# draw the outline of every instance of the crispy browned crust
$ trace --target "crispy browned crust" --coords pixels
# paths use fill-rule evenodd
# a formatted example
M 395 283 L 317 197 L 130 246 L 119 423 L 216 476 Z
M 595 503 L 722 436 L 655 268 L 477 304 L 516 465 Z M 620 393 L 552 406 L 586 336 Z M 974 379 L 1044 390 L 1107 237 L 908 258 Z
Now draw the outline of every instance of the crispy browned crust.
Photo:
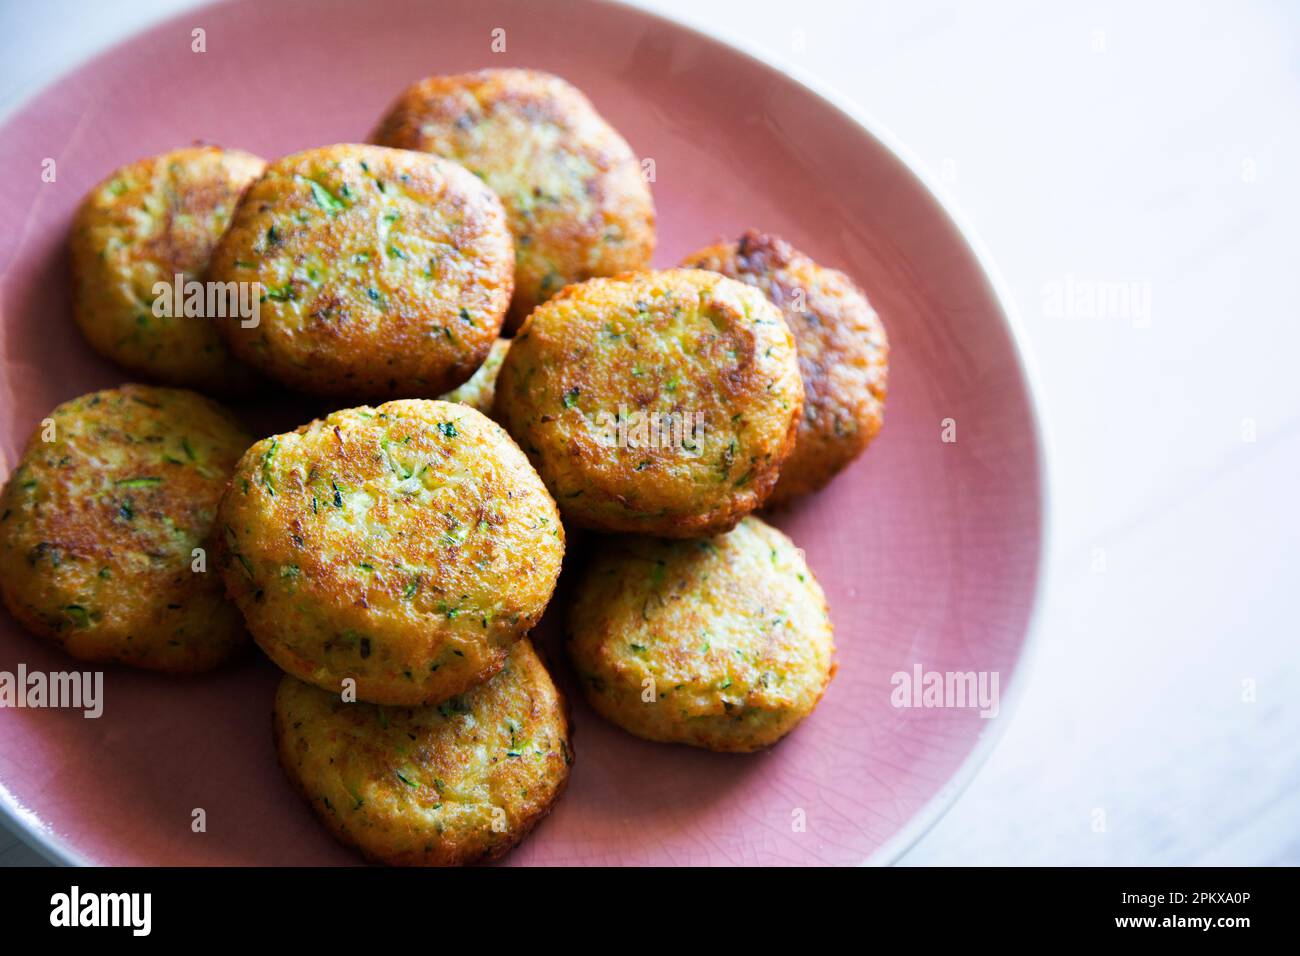
M 527 637 L 516 644 L 502 673 L 457 698 L 455 707 L 398 708 L 346 702 L 286 675 L 277 693 L 272 722 L 277 754 L 295 788 L 337 840 L 360 851 L 368 860 L 398 866 L 453 866 L 486 862 L 502 857 L 521 842 L 553 808 L 567 786 L 573 755 L 567 705 Z M 505 832 L 491 829 L 493 807 L 505 813 Z
M 569 283 L 648 267 L 655 246 L 655 212 L 648 184 L 630 147 L 599 115 L 583 93 L 557 76 L 530 70 L 485 70 L 474 73 L 426 78 L 401 93 L 370 139 L 379 144 L 434 153 L 464 164 L 497 191 L 504 203 L 516 245 L 515 293 L 506 328 L 513 332 L 533 309 Z
M 567 519 L 596 530 L 691 538 L 725 531 L 765 501 L 793 444 L 802 395 L 793 340 L 778 310 L 757 291 L 720 275 L 694 270 L 670 270 L 596 279 L 568 288 L 536 310 L 515 338 L 499 373 L 495 412 L 539 470 Z M 677 416 L 668 422 L 703 422 L 702 440 L 683 443 L 644 442 L 630 434 L 621 436 L 610 425 L 624 410 L 634 422 L 651 414 Z
M 236 355 L 291 387 L 322 394 L 361 398 L 430 397 L 460 385 L 483 363 L 499 333 L 513 287 L 513 247 L 500 202 L 488 187 L 456 164 L 432 156 L 376 146 L 344 144 L 305 151 L 274 161 L 243 197 L 232 224 L 212 256 L 208 277 L 215 281 L 259 282 L 264 290 L 259 325 L 248 329 L 235 319 L 217 325 Z
M 89 192 L 75 215 L 70 240 L 74 318 L 89 344 L 100 354 L 137 375 L 164 383 L 227 393 L 244 391 L 255 382 L 251 371 L 233 358 L 211 321 L 201 317 L 154 315 L 154 283 L 172 284 L 177 273 L 186 281 L 200 280 L 215 245 L 226 228 L 244 191 L 263 172 L 265 161 L 248 153 L 207 146 L 180 149 L 120 167 Z
M 823 487 L 866 448 L 882 428 L 887 389 L 889 345 L 883 324 L 863 293 L 843 272 L 821 267 L 780 238 L 751 230 L 736 241 L 716 244 L 689 255 L 682 265 L 718 272 L 759 288 L 781 309 L 797 343 L 805 400 L 794 450 L 784 465 L 768 504 L 777 507 Z
M 258 644 L 283 670 L 334 693 L 351 677 L 359 700 L 403 706 L 437 703 L 481 683 L 502 668 L 511 646 L 539 621 L 558 580 L 565 540 L 556 506 L 527 460 L 500 426 L 467 406 L 427 400 L 400 400 L 377 407 L 343 410 L 291 432 L 259 441 L 241 458 L 218 513 L 216 563 Z
M 248 645 L 248 637 L 237 611 L 226 602 L 211 553 L 202 572 L 194 570 L 194 548 L 208 549 L 217 505 L 236 460 L 251 440 L 225 409 L 190 391 L 128 385 L 73 399 L 51 412 L 53 441 L 43 441 L 44 426 L 38 427 L 0 496 L 0 591 L 8 608 L 25 627 L 82 660 L 120 663 L 170 673 L 191 673 L 212 669 Z

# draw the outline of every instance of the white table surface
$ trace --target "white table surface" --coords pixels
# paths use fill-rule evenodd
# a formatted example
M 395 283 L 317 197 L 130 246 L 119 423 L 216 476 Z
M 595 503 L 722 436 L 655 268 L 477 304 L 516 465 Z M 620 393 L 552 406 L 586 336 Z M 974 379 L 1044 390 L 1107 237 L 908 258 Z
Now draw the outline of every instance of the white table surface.
M 656 0 L 643 4 L 788 60 L 856 102 L 910 147 L 986 242 L 1018 305 L 1040 374 L 1053 489 L 1051 569 L 1031 680 L 1001 743 L 958 803 L 902 860 L 907 864 L 1300 864 L 1300 629 L 1296 622 L 1300 519 L 1295 499 L 1300 470 L 1300 174 L 1300 5 L 1283 3 L 1087 3 L 819 0 Z M 194 3 L 190 0 L 43 0 L 0 5 L 0 110 L 92 52 Z M 1060 317 L 1050 294 L 1067 283 L 1131 283 L 1150 298 L 1149 317 Z M 0 865 L 36 863 L 40 857 L 0 829 Z

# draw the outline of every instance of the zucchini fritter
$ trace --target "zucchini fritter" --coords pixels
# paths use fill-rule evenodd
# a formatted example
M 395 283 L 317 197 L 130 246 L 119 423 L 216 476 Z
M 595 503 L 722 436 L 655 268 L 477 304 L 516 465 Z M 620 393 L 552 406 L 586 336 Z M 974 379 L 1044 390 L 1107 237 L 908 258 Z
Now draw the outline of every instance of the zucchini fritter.
M 513 248 L 500 201 L 482 182 L 454 163 L 423 154 L 363 145 L 336 145 L 298 153 L 272 162 L 247 192 L 228 231 L 213 254 L 208 276 L 213 281 L 259 282 L 263 290 L 258 324 L 251 328 L 234 319 L 217 323 L 236 355 L 289 386 L 313 393 L 357 397 L 421 397 L 440 394 L 464 382 L 482 363 L 499 333 L 513 285 Z
M 778 309 L 753 288 L 713 273 L 696 270 L 670 270 L 591 280 L 568 288 L 535 311 L 515 338 L 499 373 L 495 412 L 537 467 L 567 519 L 596 530 L 691 538 L 725 531 L 764 502 L 793 443 L 803 394 L 793 340 Z
M 600 551 L 578 585 L 569 618 L 568 649 L 586 698 L 598 713 L 637 736 L 656 741 L 683 743 L 718 751 L 748 752 L 772 745 L 812 712 L 835 672 L 832 628 L 823 592 L 789 538 L 754 517 L 746 517 L 732 532 L 710 539 L 679 541 L 633 537 L 620 538 Z
M 186 281 L 199 280 L 244 191 L 262 172 L 266 163 L 252 154 L 209 146 L 181 149 L 129 164 L 115 171 L 89 193 L 75 216 L 70 240 L 74 317 L 85 338 L 97 352 L 135 374 L 166 384 L 227 393 L 245 392 L 254 381 L 251 370 L 234 359 L 210 317 L 187 316 L 173 305 L 172 314 L 155 315 L 155 283 L 173 284 L 177 273 Z
M 190 673 L 214 668 L 247 644 L 247 635 L 236 609 L 225 601 L 220 577 L 207 550 L 218 503 L 237 459 L 252 440 L 222 407 L 192 392 L 126 384 L 78 398 L 58 406 L 29 440 L 25 453 L 0 494 L 0 590 L 10 611 L 29 630 L 56 643 L 76 658 L 96 662 L 119 662 L 156 671 Z
M 539 620 L 557 581 L 564 549 L 564 534 L 555 505 L 536 473 L 502 428 L 470 407 L 431 400 L 399 400 L 379 406 L 340 411 L 290 432 L 258 441 L 241 459 L 220 508 L 218 560 L 231 597 L 237 602 L 257 643 L 285 671 L 335 693 L 352 677 L 358 700 L 406 706 L 441 702 L 487 679 L 502 667 L 510 647 Z
M 273 729 L 282 765 L 300 792 L 337 839 L 362 851 L 368 858 L 395 865 L 450 866 L 499 858 L 523 840 L 552 807 L 566 785 L 572 758 L 564 701 L 527 637 L 515 644 L 503 669 L 494 678 L 438 706 L 407 708 L 351 703 L 285 675 L 276 694 Z

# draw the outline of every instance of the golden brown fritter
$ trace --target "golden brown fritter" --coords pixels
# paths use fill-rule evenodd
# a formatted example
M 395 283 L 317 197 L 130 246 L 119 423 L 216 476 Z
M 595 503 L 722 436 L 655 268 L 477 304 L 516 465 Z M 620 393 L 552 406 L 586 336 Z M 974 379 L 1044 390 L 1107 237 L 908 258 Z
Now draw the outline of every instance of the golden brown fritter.
M 557 76 L 529 70 L 485 70 L 474 73 L 426 78 L 405 91 L 392 106 L 371 139 L 383 145 L 425 151 L 457 161 L 476 173 L 501 196 L 516 243 L 515 293 L 506 327 L 513 332 L 533 309 L 570 283 L 649 266 L 655 243 L 655 213 L 649 187 L 633 151 L 581 92 Z
M 251 440 L 225 409 L 192 392 L 128 384 L 74 399 L 57 407 L 29 441 L 24 455 L 0 494 L 0 591 L 9 610 L 29 630 L 60 645 L 75 658 L 96 662 L 118 662 L 158 671 L 185 673 L 207 670 L 223 662 L 248 643 L 237 609 L 225 602 L 220 575 L 208 565 L 209 540 L 218 502 L 236 462 Z
M 240 460 L 218 515 L 218 563 L 257 643 L 284 671 L 337 694 L 350 677 L 358 700 L 397 705 L 435 704 L 486 680 L 502 667 L 510 647 L 539 620 L 555 586 L 564 552 L 564 534 L 555 505 L 532 467 L 501 427 L 470 407 L 429 400 L 399 400 L 380 406 L 339 411 L 291 432 L 259 441 Z
M 718 275 L 696 270 L 670 270 L 591 280 L 568 288 L 534 312 L 515 339 L 499 373 L 495 412 L 539 470 L 567 519 L 596 530 L 690 537 L 724 532 L 766 500 L 794 438 L 802 395 L 793 340 L 778 310 L 755 289 Z
M 500 338 L 494 343 L 486 360 L 470 379 L 455 389 L 441 396 L 441 400 L 468 405 L 491 417 L 500 367 L 509 348 L 511 340 Z
M 523 840 L 552 807 L 566 785 L 572 758 L 564 702 L 527 637 L 515 644 L 503 669 L 492 679 L 438 706 L 406 708 L 354 703 L 285 675 L 275 698 L 274 733 L 281 762 L 296 787 L 338 840 L 361 850 L 368 858 L 394 865 L 451 866 L 499 858 Z
M 199 280 L 244 191 L 262 172 L 265 162 L 252 154 L 209 146 L 181 149 L 132 163 L 115 171 L 88 194 L 76 214 L 70 238 L 74 318 L 89 343 L 98 353 L 136 374 L 164 383 L 227 393 L 245 391 L 254 380 L 250 370 L 234 359 L 209 318 L 185 315 L 180 308 L 157 309 L 156 283 L 174 284 L 177 273 L 185 283 Z
M 499 333 L 513 284 L 513 249 L 501 204 L 491 190 L 456 164 L 423 154 L 363 145 L 336 145 L 302 152 L 275 161 L 248 191 L 212 258 L 208 278 L 215 281 L 259 282 L 262 288 L 259 322 L 254 328 L 230 319 L 218 324 L 235 354 L 291 387 L 320 394 L 373 397 L 436 395 L 461 384 L 482 364 Z
M 736 242 L 720 243 L 691 254 L 682 265 L 721 273 L 761 289 L 782 311 L 796 341 L 805 396 L 795 449 L 784 464 L 768 505 L 778 506 L 823 487 L 864 450 L 881 429 L 886 396 L 889 347 L 884 326 L 862 291 L 842 272 L 822 267 L 778 237 L 749 231 Z
M 824 596 L 800 553 L 786 536 L 751 515 L 726 535 L 687 542 L 624 536 L 599 550 L 577 587 L 569 618 L 569 651 L 585 695 L 598 713 L 637 736 L 656 741 L 684 743 L 719 751 L 749 752 L 773 744 L 812 712 L 833 676 L 833 635 Z

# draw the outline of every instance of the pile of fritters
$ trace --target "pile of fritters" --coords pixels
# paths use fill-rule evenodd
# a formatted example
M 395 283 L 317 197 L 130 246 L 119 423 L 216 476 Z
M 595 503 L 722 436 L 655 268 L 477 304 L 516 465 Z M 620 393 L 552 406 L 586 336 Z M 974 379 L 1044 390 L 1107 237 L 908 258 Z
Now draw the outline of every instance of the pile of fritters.
M 555 76 L 515 69 L 428 78 L 400 94 L 367 143 L 324 146 L 271 161 L 211 146 L 187 148 L 118 168 L 84 199 L 71 233 L 75 320 L 93 349 L 142 380 L 60 404 L 37 428 L 0 498 L 0 591 L 24 627 L 82 659 L 187 675 L 218 667 L 253 640 L 285 673 L 273 706 L 276 743 L 286 773 L 336 837 L 383 863 L 452 865 L 494 858 L 514 847 L 552 807 L 574 761 L 566 706 L 530 637 L 560 578 L 567 528 L 591 531 L 567 609 L 566 646 L 577 681 L 593 710 L 639 737 L 727 752 L 772 746 L 812 712 L 836 670 L 827 603 L 799 548 L 754 513 L 817 491 L 867 447 L 881 427 L 889 350 L 881 322 L 853 281 L 761 232 L 701 249 L 676 268 L 652 272 L 656 214 L 640 160 L 579 91 Z M 237 400 L 282 387 L 352 405 L 283 434 L 253 440 L 231 412 L 193 390 Z

